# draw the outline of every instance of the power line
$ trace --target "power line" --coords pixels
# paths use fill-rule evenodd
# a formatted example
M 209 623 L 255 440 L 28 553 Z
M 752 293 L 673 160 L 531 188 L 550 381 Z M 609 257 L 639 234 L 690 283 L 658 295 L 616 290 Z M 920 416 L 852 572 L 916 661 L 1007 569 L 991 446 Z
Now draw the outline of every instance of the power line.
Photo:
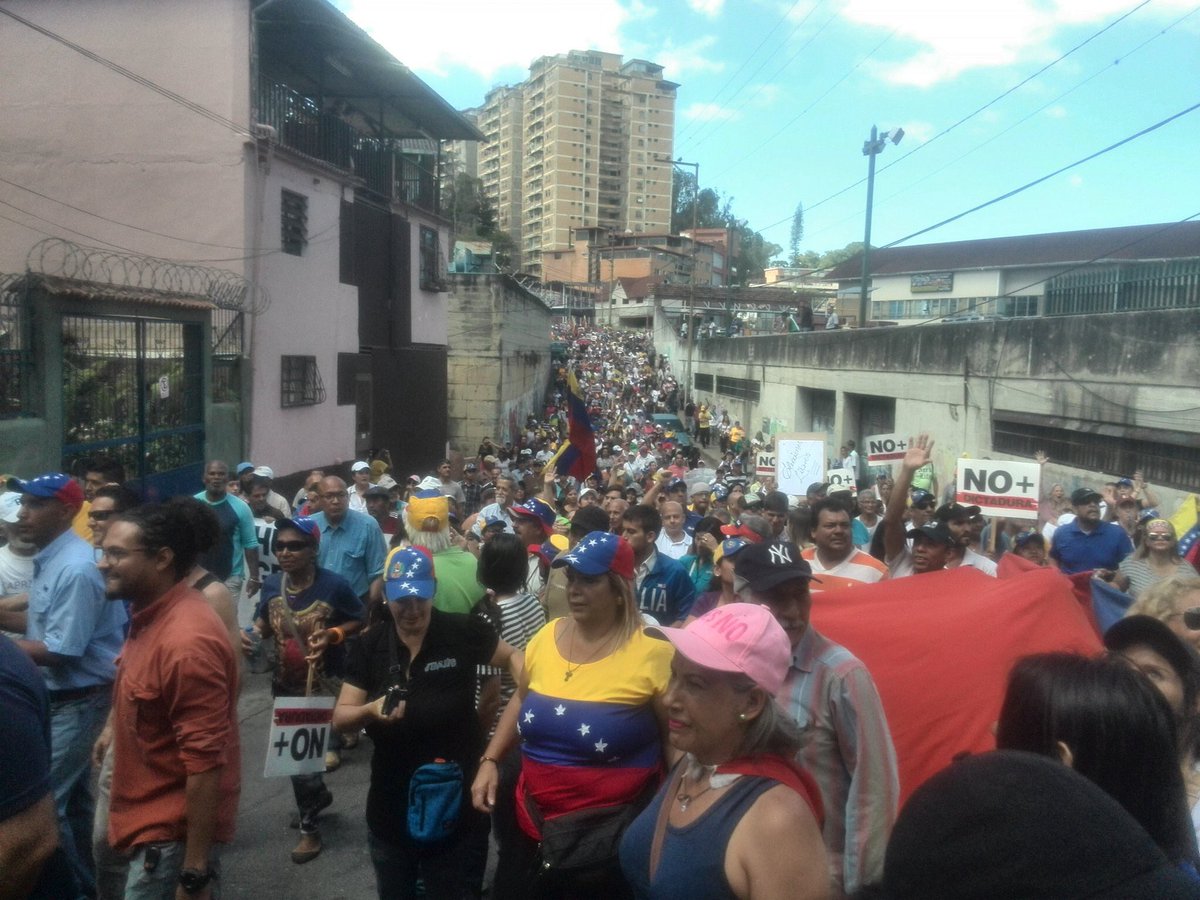
M 1012 190 L 896 240 L 879 248 L 881 250 L 896 246 L 920 235 L 927 233 L 1001 201 L 1010 198 L 1050 179 L 1114 150 L 1150 133 L 1200 108 L 1199 102 L 1160 121 L 1099 150 Z
M 743 61 L 736 71 L 724 82 L 717 92 L 709 102 L 715 104 L 726 89 L 731 85 L 759 51 L 767 42 L 773 34 L 802 0 L 795 0 L 791 7 L 787 9 L 762 38 L 759 43 Z M 682 133 L 676 137 L 677 140 L 681 139 L 691 125 L 685 127 Z M 778 47 L 771 53 L 778 52 Z M 811 15 L 811 11 L 804 19 Z M 704 125 L 700 125 L 701 131 Z
M 116 73 L 123 76 L 204 117 L 232 131 L 236 134 L 249 137 L 253 136 L 247 128 L 209 109 L 82 46 L 54 32 L 23 17 L 0 5 L 0 13 L 17 22 L 70 49 Z
M 915 181 L 875 202 L 876 208 L 920 185 L 1013 130 L 1024 124 L 1040 113 L 1120 64 L 1195 14 L 1200 11 L 1200 6 L 1197 6 L 1134 47 L 1066 90 L 1057 95 L 999 132 L 986 139 L 949 162 Z M 818 235 L 835 227 L 863 215 L 864 210 L 860 209 L 850 215 L 815 230 L 811 235 Z M 841 190 L 835 197 L 845 192 Z M 780 222 L 768 227 L 776 227 Z
M 156 231 L 121 221 L 87 210 L 0 176 L 0 182 L 75 211 L 116 225 L 152 235 L 182 242 L 221 249 L 237 250 L 243 248 L 230 245 L 217 244 L 180 237 Z
M 736 168 L 767 145 L 779 137 L 811 110 L 856 71 L 887 43 L 893 38 L 899 29 L 895 28 L 889 34 L 860 59 L 836 81 L 799 113 L 773 134 L 735 162 L 719 172 L 714 178 L 715 181 L 728 172 Z
M 1142 2 L 1035 72 L 987 102 L 968 115 L 961 118 L 953 124 L 907 152 L 902 154 L 877 170 L 877 175 L 898 164 L 960 126 L 1064 60 L 1090 42 L 1148 4 L 1150 0 Z M 865 183 L 867 179 L 863 177 L 814 203 L 805 205 L 806 212 L 810 212 Z M 790 221 L 794 217 L 790 214 L 759 230 L 766 231 Z M 1160 34 L 1171 29 L 1197 10 L 1193 10 L 1163 30 Z M 761 145 L 750 153 L 752 154 L 760 149 Z

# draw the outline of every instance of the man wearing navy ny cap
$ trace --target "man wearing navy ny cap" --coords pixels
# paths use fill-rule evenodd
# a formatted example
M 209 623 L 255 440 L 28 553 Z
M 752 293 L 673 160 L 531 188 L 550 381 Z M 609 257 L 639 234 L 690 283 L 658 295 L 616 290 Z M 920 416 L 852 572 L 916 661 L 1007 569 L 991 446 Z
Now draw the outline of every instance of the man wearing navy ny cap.
M 1076 519 L 1055 529 L 1049 556 L 1062 572 L 1068 575 L 1088 571 L 1096 571 L 1099 576 L 1109 581 L 1114 575 L 1120 563 L 1133 549 L 1132 542 L 1123 528 L 1115 523 L 1101 521 L 1100 505 L 1101 495 L 1094 490 L 1084 487 L 1074 491 L 1070 497 Z
M 775 698 L 809 736 L 796 760 L 814 777 L 820 787 L 826 815 L 822 833 L 830 856 L 831 882 L 835 896 L 854 893 L 858 888 L 878 881 L 883 873 L 884 851 L 897 812 L 899 789 L 896 757 L 879 694 L 865 665 L 845 648 L 825 638 L 810 625 L 812 571 L 794 542 L 780 540 L 751 544 L 738 552 L 735 562 L 735 592 L 741 601 L 767 606 L 789 637 L 793 655 L 784 685 Z
M 91 790 L 91 749 L 104 724 L 110 708 L 116 658 L 121 649 L 127 617 L 123 604 L 107 602 L 102 578 L 96 567 L 92 547 L 72 531 L 71 522 L 84 501 L 83 491 L 74 479 L 63 473 L 49 473 L 29 480 L 9 479 L 8 488 L 22 494 L 16 529 L 20 537 L 37 547 L 23 638 L 16 642 L 43 671 L 51 706 L 51 777 L 62 845 L 84 895 L 90 896 L 95 888 L 94 868 L 90 851 L 94 800 Z

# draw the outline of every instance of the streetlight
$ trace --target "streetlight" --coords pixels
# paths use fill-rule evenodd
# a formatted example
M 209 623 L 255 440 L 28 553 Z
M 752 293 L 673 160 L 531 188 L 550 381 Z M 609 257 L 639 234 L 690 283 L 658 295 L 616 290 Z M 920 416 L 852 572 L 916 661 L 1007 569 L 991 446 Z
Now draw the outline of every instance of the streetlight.
M 890 138 L 892 145 L 898 145 L 905 134 L 901 127 L 879 135 L 877 127 L 873 125 L 869 139 L 864 143 L 862 152 L 869 160 L 864 246 L 862 254 L 862 280 L 861 278 L 858 327 L 865 327 L 868 311 L 870 269 L 869 265 L 875 168 L 875 157 L 884 150 Z
M 654 161 L 671 163 L 673 167 L 693 167 L 695 179 L 693 201 L 691 245 L 691 267 L 689 296 L 686 315 L 686 329 L 688 352 L 685 374 L 685 402 L 692 392 L 692 362 L 695 339 L 695 330 L 693 321 L 697 262 L 697 231 L 699 196 L 699 162 L 686 162 L 681 159 L 672 160 L 668 157 L 656 157 Z

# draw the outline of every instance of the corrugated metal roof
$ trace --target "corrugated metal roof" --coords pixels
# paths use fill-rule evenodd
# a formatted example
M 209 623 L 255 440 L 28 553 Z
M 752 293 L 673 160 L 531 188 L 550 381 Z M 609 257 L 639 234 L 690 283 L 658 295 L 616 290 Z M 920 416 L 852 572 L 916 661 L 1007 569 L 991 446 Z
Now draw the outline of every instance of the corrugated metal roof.
M 1200 257 L 1200 221 L 1154 225 L 1130 226 L 898 247 L 871 251 L 870 260 L 871 273 L 876 276 L 902 274 L 1086 263 L 1091 260 L 1138 261 Z M 831 280 L 860 279 L 862 259 L 859 255 L 836 266 L 826 276 Z

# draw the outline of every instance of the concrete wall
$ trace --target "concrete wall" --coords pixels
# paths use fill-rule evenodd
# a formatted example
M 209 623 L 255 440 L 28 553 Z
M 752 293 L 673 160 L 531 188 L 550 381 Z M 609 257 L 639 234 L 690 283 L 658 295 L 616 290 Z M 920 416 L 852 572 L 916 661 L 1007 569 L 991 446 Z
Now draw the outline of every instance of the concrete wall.
M 1195 337 L 1200 325 L 1200 310 L 1170 310 L 1138 313 L 966 323 L 907 329 L 883 329 L 709 340 L 699 346 L 693 368 L 696 373 L 751 379 L 761 382 L 761 396 L 757 404 L 716 394 L 714 400 L 755 432 L 765 418 L 787 419 L 794 430 L 812 431 L 815 391 L 834 391 L 837 408 L 830 441 L 861 440 L 868 435 L 857 433 L 857 397 L 894 397 L 896 431 L 931 433 L 937 442 L 935 462 L 941 484 L 949 483 L 958 456 L 988 457 L 993 453 L 991 425 L 995 409 L 1113 424 L 1126 429 L 1151 428 L 1200 435 L 1200 346 Z M 1096 483 L 1098 473 L 1050 464 L 1046 477 L 1068 484 Z M 1164 508 L 1172 511 L 1183 493 L 1161 489 Z
M 544 396 L 551 375 L 550 342 L 551 313 L 548 307 L 506 275 L 450 275 L 451 293 L 448 297 L 449 356 L 448 363 L 449 417 L 448 438 L 451 448 L 472 455 L 485 435 L 502 441 L 516 438 L 514 431 L 524 424 L 527 415 L 542 416 Z

